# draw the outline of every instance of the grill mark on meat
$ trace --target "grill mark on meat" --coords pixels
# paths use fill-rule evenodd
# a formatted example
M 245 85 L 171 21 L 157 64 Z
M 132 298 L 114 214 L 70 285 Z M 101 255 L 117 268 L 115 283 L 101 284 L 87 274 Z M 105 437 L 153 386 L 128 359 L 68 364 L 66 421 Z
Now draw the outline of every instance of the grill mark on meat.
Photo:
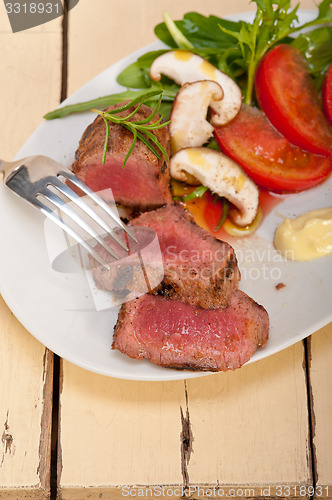
M 207 371 L 226 371 L 238 368 L 248 361 L 257 348 L 263 346 L 267 342 L 269 323 L 268 316 L 264 308 L 256 303 L 250 297 L 238 290 L 233 293 L 228 308 L 216 310 L 206 310 L 198 308 L 173 300 L 168 300 L 159 296 L 145 295 L 124 304 L 121 308 L 115 330 L 112 348 L 117 349 L 132 358 L 141 359 L 145 358 L 158 365 L 171 368 Z
M 122 168 L 123 161 L 131 145 L 133 138 L 132 133 L 119 124 L 109 123 L 109 138 L 105 166 L 102 162 L 105 136 L 105 125 L 101 116 L 98 117 L 87 127 L 83 134 L 76 152 L 73 167 L 73 172 L 95 191 L 101 191 L 110 187 L 116 202 L 131 208 L 137 208 L 142 211 L 153 209 L 172 202 L 170 187 L 170 179 L 169 166 L 162 154 L 159 160 L 142 141 L 138 140 L 124 168 Z M 152 132 L 169 155 L 170 151 L 168 126 Z M 152 113 L 152 109 L 143 105 L 130 120 L 142 120 L 146 118 Z M 135 110 L 135 106 L 125 111 L 118 113 L 118 116 L 126 116 Z M 107 109 L 115 109 L 125 103 L 121 103 Z M 151 121 L 152 123 L 159 119 L 158 113 Z

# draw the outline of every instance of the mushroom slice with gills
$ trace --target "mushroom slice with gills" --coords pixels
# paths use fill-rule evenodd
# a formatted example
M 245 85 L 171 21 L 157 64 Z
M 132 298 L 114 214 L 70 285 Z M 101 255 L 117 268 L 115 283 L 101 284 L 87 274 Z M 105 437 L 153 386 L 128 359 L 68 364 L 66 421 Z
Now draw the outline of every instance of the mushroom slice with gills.
M 189 51 L 179 49 L 171 51 L 165 53 L 155 59 L 150 68 L 150 78 L 156 81 L 160 80 L 162 74 L 171 79 L 181 86 L 186 83 L 190 83 L 201 80 L 211 80 L 217 82 L 222 88 L 224 92 L 224 96 L 222 100 L 212 102 L 211 107 L 215 113 L 211 119 L 212 126 L 217 126 L 224 125 L 230 121 L 237 115 L 240 110 L 242 99 L 241 90 L 232 78 L 219 70 L 209 62 L 200 56 Z
M 170 160 L 170 167 L 171 175 L 175 180 L 186 181 L 188 174 L 198 180 L 200 184 L 204 185 L 214 193 L 229 200 L 235 206 L 230 211 L 229 215 L 233 222 L 240 226 L 248 226 L 253 222 L 257 214 L 259 203 L 259 192 L 257 186 L 237 163 L 220 152 L 201 147 L 199 148 L 185 148 L 176 153 Z
M 187 83 L 182 86 L 176 96 L 173 104 L 170 118 L 171 122 L 169 128 L 171 143 L 172 154 L 185 147 L 197 147 L 201 146 L 213 136 L 214 127 L 206 120 L 209 105 L 216 101 L 220 101 L 223 97 L 223 90 L 217 82 L 205 80 L 191 83 Z

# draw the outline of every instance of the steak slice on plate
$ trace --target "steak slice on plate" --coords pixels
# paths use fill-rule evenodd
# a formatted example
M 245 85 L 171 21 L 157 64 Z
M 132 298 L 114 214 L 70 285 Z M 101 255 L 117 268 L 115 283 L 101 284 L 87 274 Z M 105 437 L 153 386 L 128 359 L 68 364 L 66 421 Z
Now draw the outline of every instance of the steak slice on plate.
M 213 238 L 210 234 L 195 223 L 191 214 L 180 205 L 168 205 L 154 211 L 144 213 L 137 218 L 131 221 L 130 225 L 136 228 L 141 226 L 153 229 L 158 237 L 164 268 L 164 277 L 158 286 L 154 286 L 150 292 L 207 309 L 214 308 L 226 307 L 233 291 L 237 289 L 240 276 L 234 251 L 229 244 Z M 111 267 L 110 272 L 99 266 L 93 269 L 94 279 L 98 287 L 105 290 L 121 290 L 125 288 L 131 291 L 135 290 L 137 294 L 146 292 L 146 282 L 141 283 L 144 289 L 140 290 L 140 281 L 137 277 L 139 273 L 134 269 L 129 272 L 128 267 L 124 268 L 126 261 L 117 261 L 117 265 Z M 160 252 L 154 254 L 150 253 L 144 262 L 149 276 L 153 267 L 159 270 Z M 107 262 L 111 259 L 99 245 L 98 252 Z M 118 286 L 123 282 L 123 288 Z
M 268 338 L 269 320 L 266 310 L 241 291 L 237 290 L 232 294 L 229 306 L 224 309 L 212 310 L 201 309 L 181 302 L 147 294 L 122 305 L 115 330 L 112 348 L 118 350 L 132 358 L 139 359 L 145 358 L 156 364 L 164 367 L 208 371 L 220 371 L 233 370 L 240 367 L 249 360 L 258 347 L 264 346 Z
M 169 166 L 162 154 L 159 159 L 152 153 L 144 143 L 138 140 L 125 166 L 121 167 L 133 140 L 133 134 L 121 125 L 109 122 L 109 139 L 105 164 L 102 163 L 105 135 L 105 125 L 102 117 L 98 116 L 87 128 L 84 132 L 75 155 L 75 161 L 73 165 L 73 172 L 94 191 L 98 192 L 111 188 L 115 202 L 131 208 L 135 208 L 143 211 L 156 208 L 172 201 L 170 189 L 170 181 Z M 168 126 L 152 132 L 169 154 L 169 141 Z M 145 119 L 154 111 L 143 104 L 131 120 L 137 121 Z M 118 114 L 117 116 L 125 116 L 133 111 L 134 107 Z M 120 103 L 107 109 L 113 109 L 125 103 Z M 151 124 L 161 116 L 157 114 L 152 120 Z

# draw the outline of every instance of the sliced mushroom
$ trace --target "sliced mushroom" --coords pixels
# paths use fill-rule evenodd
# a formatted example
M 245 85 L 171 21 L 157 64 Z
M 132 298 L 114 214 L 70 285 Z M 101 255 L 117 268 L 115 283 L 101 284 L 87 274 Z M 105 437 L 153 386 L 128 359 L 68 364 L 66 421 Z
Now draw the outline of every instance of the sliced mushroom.
M 257 186 L 237 163 L 220 152 L 205 148 L 187 148 L 179 151 L 170 159 L 170 169 L 172 177 L 181 181 L 185 181 L 188 173 L 202 184 L 218 195 L 226 198 L 236 207 L 230 211 L 230 217 L 238 226 L 247 226 L 251 224 L 255 218 L 258 210 L 259 202 L 259 192 Z
M 207 80 L 184 84 L 178 92 L 174 101 L 170 118 L 171 122 L 170 127 L 171 148 L 173 154 L 179 150 L 186 147 L 195 147 L 202 146 L 213 134 L 213 127 L 206 119 L 207 114 L 210 103 L 221 100 L 223 96 L 223 91 L 219 84 L 212 81 Z
M 242 101 L 242 95 L 240 89 L 234 80 L 201 57 L 189 51 L 181 50 L 173 50 L 165 53 L 155 59 L 150 68 L 150 78 L 158 82 L 162 74 L 173 80 L 180 85 L 187 83 L 191 83 L 200 80 L 211 80 L 217 82 L 222 88 L 224 92 L 224 98 L 219 101 L 212 101 L 211 106 L 215 113 L 211 119 L 211 123 L 215 126 L 226 124 L 236 116 L 240 109 Z

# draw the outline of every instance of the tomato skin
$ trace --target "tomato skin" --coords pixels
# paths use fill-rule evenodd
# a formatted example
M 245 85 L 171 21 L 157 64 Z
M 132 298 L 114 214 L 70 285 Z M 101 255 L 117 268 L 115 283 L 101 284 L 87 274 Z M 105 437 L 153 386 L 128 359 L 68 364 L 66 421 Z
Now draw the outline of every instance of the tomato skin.
M 209 228 L 209 230 L 212 234 L 216 232 L 215 230 L 217 227 L 220 220 L 222 216 L 223 211 L 222 204 L 220 199 L 215 200 L 211 192 L 206 192 L 206 203 L 204 211 L 204 217 L 207 224 Z
M 222 151 L 241 165 L 250 177 L 259 185 L 269 190 L 277 193 L 298 192 L 312 187 L 324 181 L 332 170 L 332 159 L 323 156 L 319 156 L 303 150 L 293 145 L 272 126 L 263 112 L 251 106 L 243 105 L 240 112 L 230 123 L 222 127 L 215 128 L 215 137 Z
M 324 80 L 322 92 L 323 108 L 326 116 L 331 125 L 332 125 L 332 63 L 331 63 L 327 72 L 326 76 Z
M 272 124 L 293 144 L 312 153 L 320 154 L 332 157 L 332 129 L 325 117 L 320 105 L 319 98 L 307 68 L 305 60 L 300 52 L 294 46 L 282 44 L 270 50 L 265 56 L 258 67 L 255 79 L 255 88 L 258 102 Z

